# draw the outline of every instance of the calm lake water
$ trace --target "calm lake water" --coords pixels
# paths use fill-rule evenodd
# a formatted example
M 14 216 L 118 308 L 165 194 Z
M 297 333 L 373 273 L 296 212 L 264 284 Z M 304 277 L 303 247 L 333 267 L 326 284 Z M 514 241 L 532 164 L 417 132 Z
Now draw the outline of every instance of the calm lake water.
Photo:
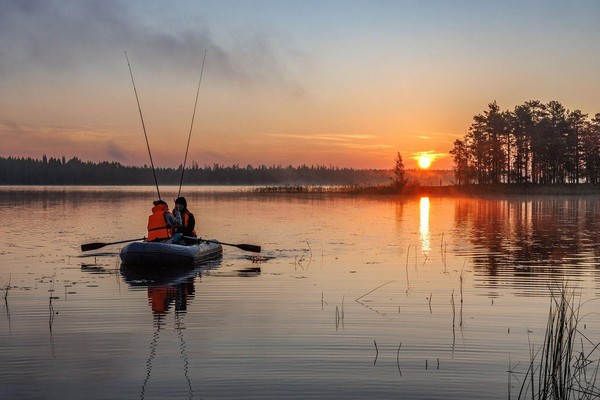
M 594 342 L 600 342 L 600 319 L 596 312 L 600 290 L 600 197 L 548 197 L 489 199 L 457 198 L 391 199 L 317 195 L 261 195 L 238 192 L 238 188 L 186 188 L 185 194 L 198 222 L 198 235 L 227 242 L 262 245 L 260 256 L 225 245 L 223 259 L 158 280 L 136 279 L 120 268 L 117 244 L 82 255 L 79 245 L 91 242 L 110 242 L 142 237 L 155 193 L 152 187 L 51 188 L 0 188 L 0 281 L 2 300 L 0 319 L 0 399 L 277 399 L 282 398 L 401 399 L 516 399 L 529 361 L 530 346 L 536 349 L 542 344 L 552 292 L 565 281 L 576 289 L 582 304 L 580 330 Z M 162 188 L 161 193 L 172 207 L 177 188 Z

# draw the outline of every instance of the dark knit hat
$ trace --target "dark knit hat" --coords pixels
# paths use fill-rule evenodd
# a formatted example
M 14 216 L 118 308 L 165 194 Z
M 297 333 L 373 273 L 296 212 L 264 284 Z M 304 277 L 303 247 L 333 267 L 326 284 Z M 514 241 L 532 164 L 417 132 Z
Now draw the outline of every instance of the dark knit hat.
M 184 206 L 184 208 L 187 208 L 187 202 L 185 198 L 186 197 L 178 197 L 175 201 L 175 205 L 180 204 Z
M 163 204 L 168 207 L 168 204 L 163 200 L 155 200 L 154 202 L 153 200 L 153 205 L 156 206 L 160 204 Z

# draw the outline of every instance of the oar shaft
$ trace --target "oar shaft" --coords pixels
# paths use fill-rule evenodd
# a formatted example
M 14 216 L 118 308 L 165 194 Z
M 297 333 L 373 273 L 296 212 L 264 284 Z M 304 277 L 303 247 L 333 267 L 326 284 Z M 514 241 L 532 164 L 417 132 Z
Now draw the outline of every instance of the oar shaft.
M 183 238 L 192 241 L 197 241 L 198 243 L 202 242 L 217 243 L 223 245 L 231 246 L 236 247 L 242 250 L 259 253 L 261 252 L 261 246 L 254 245 L 248 244 L 234 244 L 223 242 L 216 240 L 204 239 L 195 237 L 185 236 Z
M 131 239 L 120 241 L 106 243 L 104 242 L 98 242 L 83 244 L 81 246 L 81 251 L 87 251 L 94 250 L 110 245 L 125 243 L 144 240 L 147 239 L 144 237 L 142 238 Z

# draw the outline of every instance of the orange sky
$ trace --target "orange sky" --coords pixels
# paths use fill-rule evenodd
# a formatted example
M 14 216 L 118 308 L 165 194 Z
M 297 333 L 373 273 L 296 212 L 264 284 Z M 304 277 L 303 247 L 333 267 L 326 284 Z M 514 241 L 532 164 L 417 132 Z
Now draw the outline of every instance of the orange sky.
M 176 166 L 183 161 L 204 50 L 207 55 L 188 159 L 202 165 L 317 164 L 359 168 L 393 168 L 396 152 L 401 152 L 407 168 L 416 168 L 415 153 L 428 152 L 438 156 L 431 168 L 451 168 L 449 152 L 455 139 L 464 137 L 474 115 L 483 111 L 495 99 L 502 109 L 509 109 L 528 100 L 557 100 L 570 109 L 579 109 L 592 115 L 600 111 L 600 43 L 600 3 L 594 1 L 554 2 L 523 1 L 487 2 L 306 1 L 300 9 L 297 2 L 282 0 L 181 2 L 146 1 L 69 2 L 56 0 L 36 3 L 2 2 L 0 15 L 0 156 L 76 156 L 86 160 L 120 162 L 131 166 L 150 163 L 124 51 L 130 58 L 155 165 Z

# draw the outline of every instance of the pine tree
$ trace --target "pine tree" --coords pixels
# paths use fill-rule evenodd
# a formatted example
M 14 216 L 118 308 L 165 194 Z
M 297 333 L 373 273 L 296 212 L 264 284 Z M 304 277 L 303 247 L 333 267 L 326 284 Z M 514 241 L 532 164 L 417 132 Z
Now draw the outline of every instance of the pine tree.
M 397 152 L 396 160 L 395 162 L 393 182 L 394 186 L 401 188 L 405 186 L 407 182 L 405 178 L 405 168 L 401 154 Z

